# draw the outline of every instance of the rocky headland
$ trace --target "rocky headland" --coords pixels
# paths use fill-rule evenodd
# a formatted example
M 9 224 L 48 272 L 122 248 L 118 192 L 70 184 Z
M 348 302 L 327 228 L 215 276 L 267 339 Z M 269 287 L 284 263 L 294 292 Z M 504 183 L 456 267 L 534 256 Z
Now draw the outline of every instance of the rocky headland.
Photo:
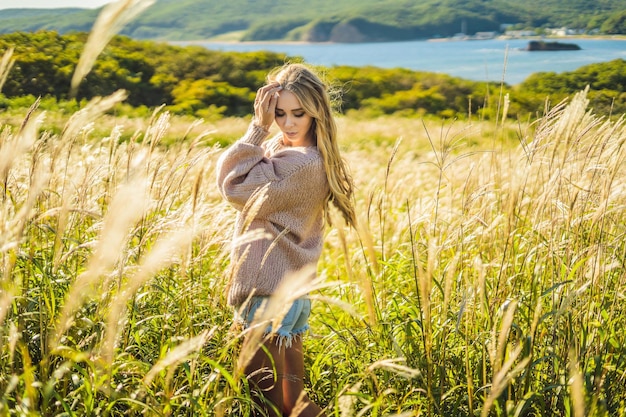
M 581 48 L 578 44 L 555 42 L 535 41 L 530 41 L 524 50 L 529 51 L 562 51 L 581 50 Z

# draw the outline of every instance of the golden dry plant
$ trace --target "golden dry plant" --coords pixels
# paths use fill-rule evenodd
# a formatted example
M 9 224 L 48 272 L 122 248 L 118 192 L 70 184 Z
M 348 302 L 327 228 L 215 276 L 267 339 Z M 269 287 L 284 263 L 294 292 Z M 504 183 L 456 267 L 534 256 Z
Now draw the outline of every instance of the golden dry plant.
M 285 301 L 311 291 L 315 302 L 306 346 L 307 392 L 332 415 L 520 416 L 525 415 L 622 415 L 626 413 L 624 379 L 626 295 L 626 183 L 624 118 L 613 121 L 593 113 L 585 90 L 528 124 L 510 125 L 505 99 L 498 122 L 469 120 L 462 122 L 386 117 L 375 119 L 339 118 L 342 150 L 356 183 L 355 202 L 359 219 L 358 230 L 343 229 L 339 220 L 328 228 L 321 263 L 288 279 L 279 294 Z M 225 119 L 209 127 L 204 122 L 172 118 L 165 108 L 156 109 L 151 117 L 137 121 L 120 120 L 110 113 L 127 96 L 121 91 L 85 104 L 55 133 L 40 127 L 50 116 L 33 104 L 17 127 L 0 126 L 0 415 L 247 415 L 253 407 L 241 367 L 262 341 L 264 324 L 281 319 L 284 305 L 273 299 L 271 312 L 248 331 L 233 330 L 233 311 L 225 302 L 229 270 L 228 249 L 243 242 L 230 242 L 235 213 L 222 199 L 216 187 L 214 167 L 221 149 L 210 145 L 213 136 L 234 137 L 244 133 L 249 119 Z M 105 29 L 94 32 L 102 43 L 116 26 L 109 20 Z M 10 52 L 0 63 L 0 81 L 12 64 Z M 94 54 L 77 73 L 84 75 Z
M 75 70 L 71 81 L 70 92 L 70 96 L 75 96 L 78 90 L 80 84 L 84 78 L 91 70 L 97 58 L 111 40 L 122 28 L 155 2 L 155 0 L 116 0 L 103 7 L 95 22 Z
M 316 304 L 312 321 L 314 337 L 307 339 L 310 393 L 329 409 L 348 415 L 379 411 L 383 413 L 446 415 L 455 408 L 465 415 L 489 415 L 497 410 L 557 410 L 568 402 L 578 415 L 602 406 L 596 399 L 615 388 L 614 355 L 604 354 L 619 342 L 619 326 L 626 316 L 618 300 L 624 289 L 623 261 L 624 154 L 624 123 L 604 120 L 591 114 L 584 91 L 520 132 L 520 145 L 489 146 L 493 130 L 486 137 L 479 122 L 440 124 L 422 123 L 420 133 L 376 146 L 345 136 L 344 153 L 355 179 L 359 229 L 329 228 L 322 261 L 317 269 L 321 281 L 309 282 L 307 272 L 287 282 L 283 289 L 288 298 L 312 290 Z M 214 184 L 214 165 L 220 149 L 205 145 L 215 127 L 194 121 L 185 128 L 174 126 L 168 112 L 159 108 L 144 128 L 123 139 L 123 127 L 115 125 L 105 138 L 93 134 L 104 113 L 125 97 L 118 93 L 91 102 L 56 135 L 38 128 L 46 115 L 33 106 L 20 129 L 2 128 L 0 151 L 2 182 L 2 294 L 0 301 L 2 372 L 20 383 L 0 378 L 4 411 L 20 405 L 31 410 L 68 408 L 79 414 L 109 407 L 122 414 L 145 408 L 158 415 L 193 404 L 198 415 L 245 413 L 251 405 L 239 369 L 264 336 L 253 331 L 281 317 L 283 304 L 275 303 L 275 313 L 247 332 L 232 332 L 233 313 L 225 304 L 229 247 L 234 213 L 222 200 Z M 604 379 L 585 385 L 593 359 L 606 369 Z M 160 142 L 170 129 L 181 133 L 181 141 L 162 147 Z M 563 390 L 545 392 L 545 383 L 560 383 Z
M 20 130 L 15 131 L 7 125 L 2 128 L 0 147 L 0 166 L 2 189 L 0 254 L 2 261 L 0 320 L 1 328 L 13 329 L 9 344 L 0 346 L 10 352 L 12 366 L 21 366 L 27 358 L 40 369 L 33 373 L 33 380 L 51 377 L 59 357 L 79 361 L 86 355 L 94 361 L 94 374 L 106 375 L 124 341 L 124 330 L 128 324 L 129 308 L 140 290 L 156 275 L 167 269 L 180 269 L 179 277 L 183 278 L 191 270 L 196 258 L 211 251 L 218 266 L 223 262 L 220 248 L 231 221 L 218 206 L 220 202 L 210 180 L 216 149 L 202 145 L 206 132 L 195 132 L 198 139 L 179 144 L 173 153 L 159 148 L 158 141 L 169 127 L 169 114 L 165 112 L 155 116 L 145 132 L 135 132 L 131 141 L 121 142 L 122 129 L 116 126 L 106 138 L 93 138 L 94 122 L 125 96 L 119 92 L 107 97 L 94 99 L 71 118 L 58 136 L 38 129 L 46 114 L 33 106 Z M 168 363 L 179 363 L 161 360 L 147 381 Z M 207 336 L 206 332 L 199 332 L 205 336 L 195 338 L 194 352 Z M 29 387 L 28 395 L 33 404 L 39 402 Z M 34 340 L 38 340 L 36 352 L 29 352 Z M 37 311 L 32 310 L 33 300 L 39 300 Z M 30 330 L 31 322 L 39 326 Z M 84 331 L 85 322 L 90 330 Z
M 624 324 L 623 292 L 626 279 L 624 260 L 625 152 L 626 129 L 622 120 L 612 121 L 592 113 L 585 90 L 568 101 L 557 105 L 532 125 L 519 127 L 517 147 L 497 140 L 499 127 L 480 140 L 481 123 L 424 125 L 422 130 L 393 147 L 389 142 L 370 153 L 359 148 L 367 137 L 365 132 L 348 157 L 357 183 L 357 199 L 362 226 L 370 235 L 328 236 L 333 247 L 323 265 L 341 274 L 336 255 L 342 252 L 354 285 L 327 294 L 354 300 L 360 312 L 377 312 L 376 321 L 367 321 L 389 339 L 382 352 L 395 352 L 420 374 L 407 386 L 416 386 L 428 400 L 421 403 L 428 415 L 446 415 L 462 407 L 462 414 L 520 413 L 535 409 L 542 416 L 570 407 L 601 412 L 611 382 L 622 378 L 611 370 L 614 357 L 608 353 L 621 343 L 619 327 Z M 607 379 L 595 378 L 593 386 L 580 383 L 581 368 L 587 367 L 587 376 L 605 368 Z M 382 388 L 366 402 L 373 406 L 380 395 L 395 403 L 410 400 L 397 394 L 385 394 Z M 564 381 L 563 388 L 572 392 L 569 398 L 545 387 Z M 456 391 L 465 391 L 461 406 Z M 380 160 L 382 153 L 388 156 L 388 164 Z M 578 346 L 572 357 L 570 346 Z M 362 249 L 349 252 L 343 247 Z M 584 407 L 581 398 L 589 398 Z

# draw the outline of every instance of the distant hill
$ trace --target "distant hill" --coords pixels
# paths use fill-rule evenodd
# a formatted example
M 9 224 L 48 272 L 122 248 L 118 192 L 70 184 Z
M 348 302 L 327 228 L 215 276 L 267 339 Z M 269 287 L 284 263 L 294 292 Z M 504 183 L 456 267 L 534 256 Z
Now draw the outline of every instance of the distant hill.
M 55 30 L 61 33 L 76 31 L 89 31 L 100 10 L 73 8 L 59 8 L 57 9 L 6 9 L 0 10 L 0 33 L 10 33 L 20 31 Z
M 298 40 L 318 42 L 355 42 L 403 40 L 451 36 L 462 31 L 470 35 L 477 32 L 498 31 L 503 24 L 514 25 L 519 28 L 565 27 L 589 30 L 602 30 L 604 22 L 617 22 L 610 29 L 605 29 L 607 33 L 622 33 L 626 31 L 622 28 L 626 9 L 626 0 L 526 0 L 522 2 L 516 0 L 309 0 L 304 4 L 299 0 L 157 0 L 156 4 L 125 28 L 121 33 L 137 39 L 168 40 L 202 40 L 235 33 L 240 40 Z M 61 33 L 89 30 L 99 10 L 69 8 L 65 9 L 16 9 L 0 10 L 0 33 L 9 33 L 18 31 L 55 30 Z

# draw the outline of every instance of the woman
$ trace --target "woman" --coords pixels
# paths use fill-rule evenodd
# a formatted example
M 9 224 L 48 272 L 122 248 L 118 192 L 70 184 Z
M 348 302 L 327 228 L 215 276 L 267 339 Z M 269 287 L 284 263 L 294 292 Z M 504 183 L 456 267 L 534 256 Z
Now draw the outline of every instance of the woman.
M 245 326 L 249 326 L 268 304 L 268 300 L 290 275 L 318 263 L 323 244 L 324 224 L 330 202 L 336 207 L 349 225 L 355 226 L 355 213 L 351 200 L 353 184 L 338 148 L 336 127 L 326 86 L 313 70 L 302 64 L 289 64 L 270 73 L 266 85 L 258 90 L 254 106 L 254 118 L 245 135 L 222 154 L 217 165 L 218 185 L 223 196 L 239 212 L 235 226 L 231 259 L 232 275 L 227 302 L 236 309 Z M 287 416 L 292 414 L 302 416 L 323 416 L 324 412 L 303 393 L 304 366 L 301 335 L 308 329 L 310 301 L 306 296 L 293 301 L 280 325 L 267 329 L 270 337 L 266 337 L 244 368 L 252 389 L 256 389 L 255 402 L 258 409 L 271 416 Z M 281 133 L 268 140 L 269 129 L 275 121 Z

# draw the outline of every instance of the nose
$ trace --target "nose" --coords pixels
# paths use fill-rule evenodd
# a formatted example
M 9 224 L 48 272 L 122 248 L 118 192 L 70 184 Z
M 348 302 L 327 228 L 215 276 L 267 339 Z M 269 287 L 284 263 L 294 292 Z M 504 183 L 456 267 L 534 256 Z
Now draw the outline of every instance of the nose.
M 287 115 L 286 118 L 285 122 L 285 126 L 290 127 L 295 125 L 295 120 L 293 116 Z

